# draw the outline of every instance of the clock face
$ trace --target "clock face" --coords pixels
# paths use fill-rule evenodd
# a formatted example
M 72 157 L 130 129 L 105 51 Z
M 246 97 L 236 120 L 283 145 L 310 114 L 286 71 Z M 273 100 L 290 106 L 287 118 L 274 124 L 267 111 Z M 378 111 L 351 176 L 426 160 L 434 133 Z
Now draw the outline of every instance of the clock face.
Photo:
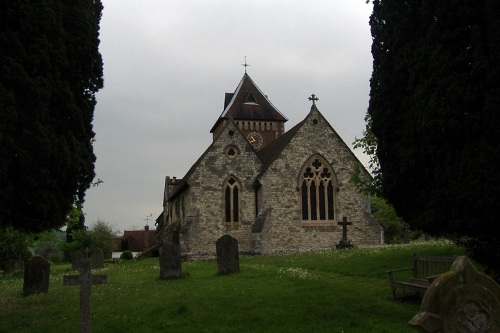
M 247 139 L 250 144 L 255 148 L 253 149 L 258 149 L 262 147 L 263 143 L 263 138 L 259 133 L 255 132 L 252 132 L 247 135 Z

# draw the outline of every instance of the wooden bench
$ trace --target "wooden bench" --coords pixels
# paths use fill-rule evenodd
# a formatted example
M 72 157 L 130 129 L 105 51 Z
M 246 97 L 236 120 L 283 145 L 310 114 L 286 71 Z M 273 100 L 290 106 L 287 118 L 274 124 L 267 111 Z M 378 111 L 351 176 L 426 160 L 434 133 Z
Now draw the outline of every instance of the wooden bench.
M 395 301 L 396 299 L 411 296 L 418 296 L 421 298 L 434 279 L 445 272 L 449 271 L 456 257 L 434 256 L 417 256 L 416 253 L 413 257 L 413 267 L 390 270 L 386 271 L 388 275 L 393 297 Z M 404 272 L 411 272 L 411 277 L 404 279 L 397 279 L 397 275 Z M 397 295 L 397 290 L 398 288 L 402 289 L 402 294 Z

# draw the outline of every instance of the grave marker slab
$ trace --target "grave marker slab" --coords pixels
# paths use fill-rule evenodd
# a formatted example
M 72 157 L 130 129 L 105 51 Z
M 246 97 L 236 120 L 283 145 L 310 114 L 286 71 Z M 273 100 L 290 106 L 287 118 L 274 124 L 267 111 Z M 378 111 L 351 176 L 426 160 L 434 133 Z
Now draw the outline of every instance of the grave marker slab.
M 100 268 L 104 268 L 104 254 L 102 249 L 98 248 L 97 248 L 93 250 L 91 256 L 91 264 L 92 268 L 98 269 Z
M 91 275 L 91 259 L 83 259 L 81 262 L 81 275 L 69 275 L 63 276 L 63 285 L 68 286 L 80 285 L 80 333 L 91 333 L 91 284 L 107 284 L 107 276 L 103 274 L 97 275 Z
M 160 248 L 159 265 L 160 263 L 160 279 L 176 279 L 182 277 L 181 264 L 181 256 L 180 247 L 176 244 L 171 241 L 169 241 Z
M 50 263 L 41 256 L 34 256 L 26 263 L 24 273 L 23 294 L 26 296 L 37 294 L 37 293 L 48 292 L 49 287 L 50 267 Z
M 218 270 L 218 274 L 229 274 L 234 273 L 239 271 L 239 261 L 238 244 L 238 240 L 234 238 L 229 235 L 224 235 L 216 241 L 216 247 Z
M 425 333 L 435 332 L 458 333 L 473 333 L 500 332 L 500 286 L 488 276 L 477 271 L 467 257 L 461 256 L 455 260 L 450 271 L 443 274 L 433 281 L 424 296 L 421 306 L 421 312 L 411 319 L 408 324 L 418 331 Z
M 72 260 L 72 270 L 80 270 L 82 261 L 85 257 L 84 253 L 82 251 L 78 250 L 73 253 L 71 258 Z

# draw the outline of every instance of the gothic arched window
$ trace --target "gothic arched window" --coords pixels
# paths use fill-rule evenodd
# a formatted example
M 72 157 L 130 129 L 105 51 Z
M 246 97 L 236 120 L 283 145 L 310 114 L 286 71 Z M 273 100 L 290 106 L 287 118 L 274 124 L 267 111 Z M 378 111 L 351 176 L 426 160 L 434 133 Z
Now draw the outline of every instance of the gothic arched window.
M 240 187 L 241 189 L 239 182 L 232 176 L 227 180 L 224 191 L 225 203 L 225 220 L 226 224 L 236 224 L 240 222 L 239 210 L 240 202 Z
M 318 156 L 314 156 L 306 164 L 301 173 L 300 178 L 301 204 L 302 222 L 334 222 L 335 218 L 335 210 L 336 192 L 333 190 L 336 185 L 334 173 L 328 163 Z

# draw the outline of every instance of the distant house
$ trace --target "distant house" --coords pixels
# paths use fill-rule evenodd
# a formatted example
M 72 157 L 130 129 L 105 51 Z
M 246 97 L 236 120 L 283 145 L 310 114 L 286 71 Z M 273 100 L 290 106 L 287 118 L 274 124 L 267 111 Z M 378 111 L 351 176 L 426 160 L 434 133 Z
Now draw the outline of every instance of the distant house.
M 145 253 L 149 253 L 149 256 L 158 256 L 158 251 L 159 245 L 157 239 L 155 230 L 149 230 L 149 226 L 145 225 L 144 230 L 136 230 L 124 231 L 123 236 L 116 238 L 116 252 L 122 252 L 126 250 L 129 250 L 133 252 Z

